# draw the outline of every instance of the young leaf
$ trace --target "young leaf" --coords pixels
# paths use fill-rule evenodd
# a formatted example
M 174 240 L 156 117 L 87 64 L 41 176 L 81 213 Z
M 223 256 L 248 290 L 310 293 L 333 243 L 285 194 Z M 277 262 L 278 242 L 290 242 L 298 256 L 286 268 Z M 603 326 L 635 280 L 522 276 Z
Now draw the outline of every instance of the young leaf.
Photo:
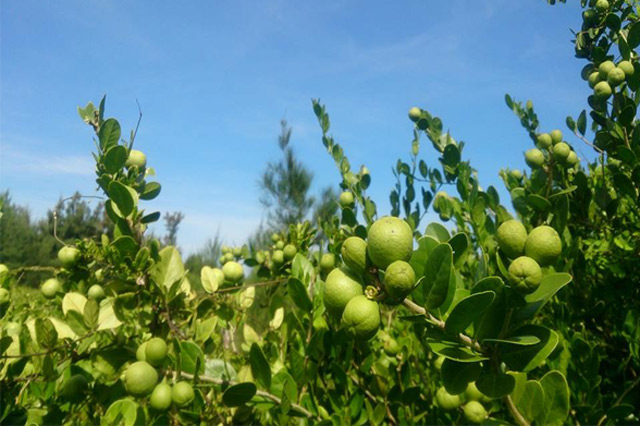
M 427 310 L 435 309 L 442 305 L 448 295 L 453 265 L 453 254 L 451 246 L 443 242 L 435 248 L 427 260 L 424 270 L 425 280 L 423 284 L 423 293 Z
M 37 339 L 38 344 L 44 348 L 49 349 L 53 348 L 57 342 L 58 334 L 52 322 L 47 318 L 38 318 L 35 322 L 35 328 Z
M 566 379 L 563 374 L 556 370 L 546 373 L 540 381 L 544 394 L 544 406 L 541 413 L 536 416 L 536 420 L 539 424 L 558 425 L 562 425 L 569 414 L 569 389 Z
M 304 286 L 301 281 L 295 278 L 290 278 L 287 284 L 287 288 L 290 296 L 293 300 L 296 305 L 301 309 L 306 312 L 311 312 L 313 305 L 310 299 Z
M 269 363 L 262 350 L 257 343 L 253 343 L 250 348 L 249 359 L 252 373 L 258 382 L 260 384 L 267 390 L 269 390 L 271 386 L 271 371 Z

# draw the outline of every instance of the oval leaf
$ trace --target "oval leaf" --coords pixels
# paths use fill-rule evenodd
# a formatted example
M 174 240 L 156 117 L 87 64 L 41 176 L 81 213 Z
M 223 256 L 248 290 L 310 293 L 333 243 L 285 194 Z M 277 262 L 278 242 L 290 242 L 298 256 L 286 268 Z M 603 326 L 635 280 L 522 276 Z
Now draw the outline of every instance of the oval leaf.
M 256 385 L 250 382 L 245 382 L 229 387 L 223 394 L 222 398 L 225 405 L 232 407 L 236 407 L 244 404 L 252 399 L 255 395 L 257 391 Z
M 492 291 L 486 291 L 473 294 L 463 299 L 454 307 L 445 324 L 445 329 L 448 333 L 457 334 L 462 332 L 477 318 L 488 308 L 495 298 L 495 293 Z

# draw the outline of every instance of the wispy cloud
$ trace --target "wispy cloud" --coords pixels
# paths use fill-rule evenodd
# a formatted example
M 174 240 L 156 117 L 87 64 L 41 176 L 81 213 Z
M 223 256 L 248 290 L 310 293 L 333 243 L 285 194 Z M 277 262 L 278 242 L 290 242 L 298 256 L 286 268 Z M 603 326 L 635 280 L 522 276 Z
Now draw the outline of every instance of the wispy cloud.
M 47 152 L 31 152 L 18 151 L 9 146 L 3 145 L 0 158 L 1 174 L 18 173 L 26 173 L 37 176 L 57 176 L 64 175 L 83 176 L 85 177 L 93 175 L 94 165 L 92 158 L 85 155 L 58 155 Z

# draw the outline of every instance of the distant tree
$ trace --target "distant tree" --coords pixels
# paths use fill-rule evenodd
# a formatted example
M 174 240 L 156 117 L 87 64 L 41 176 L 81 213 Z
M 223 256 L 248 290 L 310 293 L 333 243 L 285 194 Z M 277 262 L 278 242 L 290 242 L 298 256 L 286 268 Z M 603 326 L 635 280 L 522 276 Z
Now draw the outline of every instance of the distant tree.
M 185 266 L 189 271 L 189 281 L 196 288 L 201 288 L 200 276 L 200 272 L 203 266 L 218 266 L 218 260 L 221 254 L 222 240 L 218 230 L 213 238 L 209 238 L 203 247 L 196 252 L 189 255 L 185 262 Z
M 51 263 L 49 254 L 50 248 L 42 247 L 41 242 L 42 239 L 37 224 L 32 223 L 31 215 L 27 207 L 19 206 L 11 202 L 9 191 L 0 194 L 0 199 L 2 206 L 2 216 L 0 219 L 0 262 L 5 264 L 10 268 L 14 268 L 27 265 L 48 265 Z
M 164 216 L 166 232 L 167 232 L 163 240 L 164 245 L 168 245 L 177 246 L 177 235 L 180 223 L 184 218 L 184 213 L 177 211 L 179 212 L 167 213 Z

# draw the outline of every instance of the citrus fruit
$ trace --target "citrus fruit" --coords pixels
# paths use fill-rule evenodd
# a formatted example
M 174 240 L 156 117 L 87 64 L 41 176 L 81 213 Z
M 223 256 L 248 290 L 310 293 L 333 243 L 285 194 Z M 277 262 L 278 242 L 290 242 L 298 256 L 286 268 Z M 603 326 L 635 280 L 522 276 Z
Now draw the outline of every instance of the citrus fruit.
M 491 398 L 485 395 L 477 389 L 475 382 L 470 382 L 465 390 L 464 395 L 467 401 L 471 401 L 490 402 Z
M 555 129 L 550 132 L 550 134 L 551 138 L 554 145 L 561 142 L 563 138 L 563 135 L 561 130 Z
M 158 380 L 158 373 L 150 364 L 144 361 L 137 361 L 129 366 L 125 372 L 124 383 L 125 388 L 129 394 L 136 396 L 146 396 L 154 389 Z
M 550 134 L 546 133 L 542 133 L 537 136 L 537 145 L 541 148 L 549 148 L 552 144 L 553 142 Z
M 88 386 L 87 379 L 81 374 L 75 374 L 68 378 L 64 383 L 61 390 L 61 395 L 66 398 L 73 400 L 78 399 L 86 390 Z
M 635 70 L 633 65 L 632 62 L 628 61 L 625 60 L 618 63 L 617 67 L 623 71 L 627 77 L 633 75 Z
M 155 337 L 146 342 L 145 355 L 145 360 L 153 366 L 160 366 L 164 361 L 167 355 L 168 348 L 164 340 L 158 337 Z
M 557 232 L 553 228 L 543 225 L 533 229 L 529 234 L 525 246 L 525 255 L 532 258 L 541 266 L 547 266 L 555 262 L 555 261 L 562 251 L 562 245 L 561 240 Z
M 232 252 L 233 256 L 237 257 L 241 256 L 242 252 L 242 247 L 234 247 L 232 250 Z
M 553 155 L 555 160 L 563 164 L 564 164 L 566 160 L 571 152 L 571 149 L 569 145 L 563 142 L 561 142 L 553 146 Z
M 327 273 L 332 270 L 335 266 L 335 255 L 332 253 L 324 253 L 321 258 L 320 261 L 320 267 L 323 272 Z
M 234 257 L 233 253 L 230 252 L 224 255 L 225 261 L 225 263 L 231 261 L 235 260 L 235 255 Z
M 59 281 L 54 278 L 50 278 L 44 282 L 41 288 L 41 291 L 45 298 L 51 299 L 55 297 L 57 293 L 61 291 L 62 287 Z
M 411 121 L 416 122 L 420 119 L 421 115 L 421 111 L 420 108 L 416 107 L 413 107 L 409 109 L 409 113 L 408 114 Z
M 344 262 L 352 271 L 362 275 L 366 272 L 368 262 L 367 251 L 367 243 L 360 237 L 353 236 L 346 239 L 343 243 L 341 250 L 342 258 Z
M 513 178 L 517 180 L 521 180 L 523 176 L 522 172 L 519 170 L 515 169 L 510 171 L 510 174 Z
M 364 293 L 363 288 L 358 279 L 352 272 L 344 268 L 336 268 L 331 271 L 327 277 L 324 288 L 324 305 L 330 313 L 337 316 L 341 316 L 346 305 L 351 299 Z
M 598 100 L 607 100 L 612 94 L 612 89 L 608 82 L 604 81 L 600 81 L 602 82 L 597 83 L 594 88 L 594 95 L 597 101 Z
M 221 249 L 221 253 L 224 254 L 230 253 L 233 250 L 228 246 L 222 246 Z
M 444 387 L 440 387 L 436 393 L 436 401 L 439 407 L 446 411 L 450 411 L 455 409 L 460 406 L 462 401 L 458 395 L 452 395 L 448 393 Z
M 623 83 L 625 80 L 626 76 L 625 72 L 621 69 L 617 67 L 608 72 L 607 81 L 611 87 L 616 87 Z
M 534 148 L 529 150 L 525 152 L 525 161 L 528 166 L 532 168 L 537 168 L 542 167 L 545 161 L 544 155 L 542 151 Z
M 80 252 L 77 248 L 70 246 L 65 246 L 60 249 L 58 253 L 58 258 L 61 262 L 64 267 L 68 267 L 72 266 L 79 260 L 80 256 Z
M 615 68 L 615 64 L 611 61 L 606 61 L 601 64 L 600 64 L 598 68 L 599 76 L 601 80 L 606 80 L 610 71 Z
M 505 255 L 510 258 L 515 258 L 523 254 L 527 237 L 527 233 L 526 229 L 522 223 L 516 220 L 509 220 L 502 223 L 497 230 L 496 239 L 500 248 Z
M 283 250 L 283 249 L 285 245 L 283 241 L 277 241 L 275 245 L 275 249 L 278 250 Z
M 172 400 L 172 390 L 171 386 L 166 383 L 160 383 L 154 388 L 149 399 L 150 406 L 155 410 L 160 411 L 165 411 L 171 406 Z
M 0 264 L 0 276 L 7 272 L 8 272 L 8 267 L 5 265 L 4 264 Z
M 97 284 L 93 284 L 89 289 L 87 294 L 89 298 L 95 299 L 96 300 L 100 300 L 104 298 L 105 297 L 105 293 L 103 287 Z
M 147 343 L 146 341 L 139 345 L 139 346 L 136 352 L 136 359 L 139 361 L 146 361 L 146 347 Z
M 384 342 L 383 347 L 383 349 L 386 355 L 391 356 L 395 356 L 399 353 L 401 348 L 400 346 L 395 339 L 391 338 L 389 338 Z
M 396 217 L 388 216 L 377 220 L 372 225 L 368 232 L 367 250 L 370 258 L 373 263 L 381 269 L 386 269 L 393 262 L 397 260 L 408 260 L 412 254 L 413 246 L 413 236 L 411 228 L 405 221 Z
M 488 417 L 488 413 L 484 407 L 480 402 L 476 401 L 470 401 L 464 405 L 463 410 L 464 415 L 467 420 L 472 423 L 480 423 Z
M 592 72 L 589 76 L 588 80 L 590 88 L 594 88 L 596 84 L 600 81 L 599 73 L 597 72 Z
M 193 400 L 195 396 L 194 390 L 188 382 L 182 381 L 177 383 L 173 386 L 172 393 L 172 399 L 175 404 L 179 407 L 183 407 L 189 405 Z
M 273 233 L 271 236 L 271 240 L 274 244 L 275 243 L 280 240 L 280 235 L 276 233 Z
M 608 10 L 610 5 L 609 4 L 608 0 L 598 0 L 595 5 L 595 9 L 599 12 L 604 12 Z
M 284 252 L 281 250 L 277 250 L 273 252 L 273 255 L 271 255 L 271 261 L 272 259 L 274 265 L 277 266 L 281 266 L 284 262 Z
M 348 191 L 344 191 L 341 195 L 340 193 L 340 198 L 338 202 L 343 209 L 352 208 L 355 206 L 355 200 L 353 197 L 353 193 L 352 193 Z
M 378 303 L 368 299 L 365 295 L 360 295 L 352 298 L 347 304 L 344 310 L 341 321 L 342 326 L 346 329 L 347 333 L 357 340 L 369 340 L 376 334 L 380 325 L 380 311 Z
M 577 165 L 579 163 L 579 159 L 574 151 L 571 151 L 565 162 L 568 166 L 572 167 Z
M 283 250 L 284 260 L 287 261 L 291 261 L 295 256 L 297 252 L 297 250 L 295 246 L 291 244 L 287 244 L 284 248 Z
M 386 269 L 384 278 L 385 288 L 391 298 L 397 300 L 402 300 L 412 291 L 416 281 L 415 273 L 410 264 L 402 260 L 398 260 L 390 264 Z
M 128 168 L 134 167 L 142 168 L 146 167 L 146 155 L 141 151 L 132 149 L 129 153 L 128 157 L 124 165 Z
M 525 294 L 533 292 L 540 284 L 542 277 L 542 271 L 538 263 L 532 258 L 525 256 L 521 256 L 514 260 L 510 265 L 508 269 L 509 281 L 514 288 L 520 292 Z
M 244 271 L 242 265 L 234 261 L 229 261 L 223 265 L 222 270 L 223 275 L 225 280 L 235 284 L 243 280 L 244 276 Z

